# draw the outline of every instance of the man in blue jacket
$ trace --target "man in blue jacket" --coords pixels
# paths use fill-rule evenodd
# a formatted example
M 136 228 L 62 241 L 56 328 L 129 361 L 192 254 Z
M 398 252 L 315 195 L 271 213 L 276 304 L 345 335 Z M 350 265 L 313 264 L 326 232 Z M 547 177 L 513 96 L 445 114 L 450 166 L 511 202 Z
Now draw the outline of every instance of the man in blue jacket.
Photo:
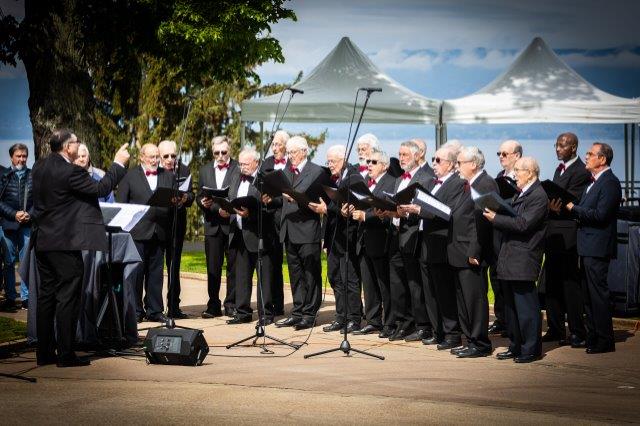
M 18 143 L 11 146 L 9 150 L 11 165 L 2 176 L 0 189 L 0 213 L 2 217 L 3 241 L 5 252 L 5 258 L 4 279 L 6 287 L 5 293 L 6 297 L 4 310 L 13 310 L 17 296 L 15 285 L 15 262 L 21 260 L 28 246 L 31 233 L 32 189 L 31 170 L 26 165 L 28 154 L 28 149 L 26 145 Z M 20 287 L 20 297 L 23 310 L 28 308 L 28 286 L 22 281 Z
M 615 351 L 615 345 L 607 277 L 610 260 L 617 255 L 617 214 L 621 199 L 621 184 L 610 168 L 613 157 L 613 150 L 608 144 L 597 142 L 592 145 L 585 158 L 586 168 L 592 175 L 591 183 L 587 187 L 578 204 L 568 203 L 566 207 L 578 220 L 577 247 L 580 263 L 585 301 L 585 309 L 587 320 L 587 353 L 591 354 Z

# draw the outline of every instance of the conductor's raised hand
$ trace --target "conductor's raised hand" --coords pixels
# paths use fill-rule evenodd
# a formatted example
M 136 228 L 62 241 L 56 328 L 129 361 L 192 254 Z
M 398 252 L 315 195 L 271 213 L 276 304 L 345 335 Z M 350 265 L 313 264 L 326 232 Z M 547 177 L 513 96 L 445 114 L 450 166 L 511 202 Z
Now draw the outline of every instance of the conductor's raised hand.
M 123 144 L 120 148 L 116 153 L 115 155 L 114 162 L 116 162 L 125 166 L 127 165 L 130 157 L 129 151 L 128 150 L 129 144 Z

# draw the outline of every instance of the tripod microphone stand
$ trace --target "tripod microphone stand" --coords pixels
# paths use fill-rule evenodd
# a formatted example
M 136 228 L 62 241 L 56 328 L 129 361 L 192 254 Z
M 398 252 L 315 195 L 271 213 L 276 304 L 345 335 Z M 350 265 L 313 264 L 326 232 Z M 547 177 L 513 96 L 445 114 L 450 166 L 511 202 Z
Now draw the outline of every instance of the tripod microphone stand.
M 258 299 L 258 321 L 255 327 L 255 333 L 252 335 L 226 346 L 227 349 L 238 346 L 247 341 L 254 339 L 250 346 L 255 346 L 258 339 L 262 338 L 262 343 L 259 345 L 262 349 L 261 354 L 272 354 L 273 352 L 267 348 L 266 339 L 288 346 L 296 350 L 302 346 L 293 344 L 266 334 L 265 329 L 266 325 L 264 320 L 265 308 L 263 293 L 263 253 L 264 249 L 263 228 L 263 204 L 260 200 L 258 212 L 258 250 L 256 266 Z M 291 88 L 287 88 L 291 94 L 288 100 L 283 113 L 279 121 L 277 121 L 280 104 L 284 91 L 281 95 L 277 106 L 275 119 L 268 140 L 263 146 L 262 154 L 257 168 L 258 172 L 256 179 L 255 186 L 262 195 L 264 183 L 260 170 L 272 142 L 274 129 L 279 127 L 288 109 L 290 103 L 293 97 L 297 93 L 305 93 L 301 90 Z
M 334 352 L 341 351 L 348 356 L 353 352 L 383 360 L 386 359 L 382 356 L 357 349 L 352 347 L 348 339 L 348 329 L 349 305 L 348 301 L 349 295 L 348 277 L 349 259 L 349 226 L 350 218 L 347 216 L 345 233 L 346 237 L 345 252 L 344 254 L 345 266 L 342 277 L 344 289 L 344 305 L 345 317 L 343 329 L 343 340 L 339 347 L 304 355 L 305 359 Z M 356 94 L 356 103 L 360 91 L 366 91 L 366 96 L 353 137 L 349 143 L 348 149 L 346 151 L 341 172 L 341 176 L 347 168 L 349 156 L 351 152 L 365 111 L 370 97 L 371 93 L 381 91 L 381 89 L 375 88 L 359 88 Z M 346 204 L 349 205 L 351 195 L 351 191 L 347 190 Z M 355 110 L 355 101 L 354 103 L 354 112 Z

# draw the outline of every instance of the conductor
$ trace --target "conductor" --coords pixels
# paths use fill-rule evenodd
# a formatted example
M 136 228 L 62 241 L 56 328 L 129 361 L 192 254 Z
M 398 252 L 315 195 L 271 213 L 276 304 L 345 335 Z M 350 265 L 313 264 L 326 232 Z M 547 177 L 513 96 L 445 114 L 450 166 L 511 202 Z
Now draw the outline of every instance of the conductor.
M 37 365 L 55 364 L 59 367 L 69 367 L 89 365 L 89 360 L 77 357 L 73 349 L 75 333 L 79 312 L 79 303 L 84 268 L 81 250 L 107 251 L 107 241 L 103 219 L 97 198 L 107 196 L 124 176 L 129 158 L 126 144 L 116 152 L 114 162 L 101 180 L 96 182 L 82 167 L 72 164 L 78 154 L 78 137 L 68 129 L 54 130 L 49 142 L 52 154 L 36 163 L 33 169 L 33 192 L 37 267 L 40 277 L 36 315 L 38 342 L 37 349 Z M 54 333 L 54 318 L 56 329 Z

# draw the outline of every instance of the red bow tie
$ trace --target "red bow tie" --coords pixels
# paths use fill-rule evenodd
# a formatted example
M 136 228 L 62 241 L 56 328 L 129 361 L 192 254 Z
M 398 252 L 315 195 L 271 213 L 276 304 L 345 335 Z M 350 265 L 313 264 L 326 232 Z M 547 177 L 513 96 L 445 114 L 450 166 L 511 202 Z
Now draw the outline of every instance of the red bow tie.
M 470 183 L 467 181 L 465 181 L 464 184 L 464 192 L 469 192 L 470 190 Z
M 368 166 L 364 165 L 360 165 L 359 168 L 359 172 L 367 171 L 368 170 Z
M 593 183 L 595 183 L 596 180 L 594 176 L 591 176 L 590 178 L 590 182 Z
M 227 164 L 218 164 L 217 167 L 221 172 L 224 169 L 228 169 L 229 167 L 229 163 L 225 163 Z
M 336 175 L 331 175 L 331 178 L 334 183 L 339 181 L 340 175 L 338 174 L 334 174 Z
M 443 182 L 442 180 L 438 179 L 434 179 L 434 183 L 437 185 L 438 184 L 442 184 Z
M 157 173 L 157 169 L 156 171 L 146 170 L 145 173 L 146 176 L 151 176 L 149 175 L 156 176 L 158 172 Z
M 246 175 L 242 174 L 240 177 L 242 183 L 243 182 L 249 181 L 251 183 L 253 182 L 254 178 L 251 176 Z
M 566 168 L 564 163 L 560 163 L 557 168 L 557 171 L 560 172 L 564 171 Z
M 401 177 L 402 177 L 403 180 L 407 179 L 411 179 L 412 177 L 410 173 L 408 172 L 404 172 L 406 173 L 403 173 Z
M 285 158 L 277 159 L 274 158 L 274 164 L 286 164 L 286 160 Z
M 367 183 L 368 187 L 372 187 L 372 186 L 376 185 L 376 180 L 371 178 L 370 177 Z
M 297 167 L 291 166 L 290 169 L 290 171 L 296 175 L 297 175 L 301 172 L 300 171 Z

